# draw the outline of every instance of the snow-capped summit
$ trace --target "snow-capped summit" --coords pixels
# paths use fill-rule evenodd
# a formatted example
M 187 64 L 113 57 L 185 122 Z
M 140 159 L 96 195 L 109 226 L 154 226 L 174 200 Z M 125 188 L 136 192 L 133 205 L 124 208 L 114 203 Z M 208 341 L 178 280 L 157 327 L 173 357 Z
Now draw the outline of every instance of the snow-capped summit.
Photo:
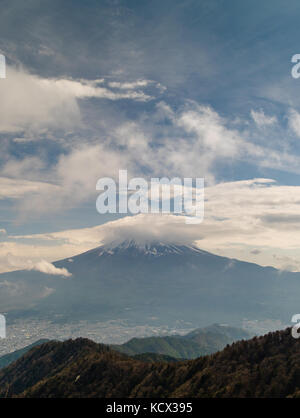
M 186 252 L 206 253 L 197 247 L 193 245 L 180 245 L 168 243 L 160 241 L 148 240 L 143 241 L 138 241 L 131 239 L 121 241 L 114 241 L 103 245 L 97 248 L 98 254 L 99 256 L 104 255 L 112 255 L 124 253 L 132 255 L 143 255 L 156 256 L 156 257 L 173 254 L 179 255 L 188 253 Z

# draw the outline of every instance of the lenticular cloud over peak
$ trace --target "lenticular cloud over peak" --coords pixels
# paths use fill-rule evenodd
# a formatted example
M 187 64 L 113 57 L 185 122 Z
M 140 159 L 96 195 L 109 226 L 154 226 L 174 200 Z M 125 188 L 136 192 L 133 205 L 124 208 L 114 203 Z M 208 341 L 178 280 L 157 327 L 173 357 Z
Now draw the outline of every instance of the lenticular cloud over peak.
M 103 234 L 103 245 L 112 245 L 125 242 L 134 242 L 138 245 L 143 246 L 154 242 L 158 242 L 166 244 L 189 245 L 193 244 L 196 239 L 199 240 L 199 229 L 198 231 L 191 225 L 186 225 L 184 216 L 180 216 L 163 214 L 141 214 L 134 216 L 130 216 L 114 221 L 108 223 L 100 227 Z

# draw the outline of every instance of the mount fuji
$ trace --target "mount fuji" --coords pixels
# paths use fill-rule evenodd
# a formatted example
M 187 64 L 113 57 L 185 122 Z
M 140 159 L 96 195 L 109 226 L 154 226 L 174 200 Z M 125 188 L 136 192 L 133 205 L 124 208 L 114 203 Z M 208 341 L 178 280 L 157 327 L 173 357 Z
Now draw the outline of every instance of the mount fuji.
M 193 326 L 200 326 L 215 322 L 227 322 L 239 325 L 244 318 L 251 320 L 276 319 L 289 322 L 292 315 L 300 311 L 300 273 L 283 272 L 271 267 L 265 267 L 212 254 L 192 245 L 178 245 L 160 242 L 150 242 L 141 244 L 133 240 L 121 242 L 112 242 L 76 256 L 53 263 L 58 268 L 65 268 L 71 273 L 70 277 L 55 276 L 35 271 L 18 271 L 0 274 L 0 311 L 15 315 L 68 319 L 93 319 L 108 320 L 121 318 L 138 323 L 173 324 L 182 321 L 189 322 Z

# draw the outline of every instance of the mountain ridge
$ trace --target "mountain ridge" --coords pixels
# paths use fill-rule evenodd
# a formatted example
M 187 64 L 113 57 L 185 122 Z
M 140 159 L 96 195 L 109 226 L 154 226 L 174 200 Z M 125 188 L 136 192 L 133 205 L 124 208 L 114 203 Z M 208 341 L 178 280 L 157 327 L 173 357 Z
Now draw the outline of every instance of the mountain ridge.
M 248 340 L 236 342 L 227 346 L 220 352 L 193 360 L 181 361 L 173 363 L 160 362 L 148 363 L 133 359 L 124 354 L 118 353 L 107 347 L 82 338 L 63 342 L 49 342 L 33 349 L 13 364 L 0 371 L 0 397 L 31 397 L 35 398 L 54 397 L 106 397 L 133 398 L 154 397 L 158 398 L 181 397 L 300 397 L 300 340 L 291 337 L 291 329 L 281 330 Z
M 146 361 L 176 361 L 184 359 L 190 359 L 218 351 L 234 341 L 241 339 L 246 339 L 251 337 L 245 330 L 216 324 L 201 329 L 197 329 L 184 335 L 157 336 L 140 338 L 133 338 L 120 345 L 109 344 L 111 348 L 122 353 L 129 355 L 134 358 Z M 31 344 L 13 352 L 0 356 L 0 369 L 5 367 L 12 363 L 34 347 L 49 341 L 49 339 L 40 339 Z
M 160 336 L 155 337 L 133 338 L 121 345 L 110 345 L 113 349 L 129 355 L 135 355 L 147 353 L 154 353 L 171 356 L 180 359 L 191 359 L 216 352 L 222 349 L 227 345 L 235 341 L 250 338 L 250 334 L 242 329 L 227 326 L 223 326 L 219 324 L 214 324 L 207 327 L 194 330 L 184 335 Z
M 23 355 L 34 347 L 41 345 L 44 343 L 49 341 L 49 339 L 40 339 L 29 345 L 17 350 L 1 356 L 0 359 L 0 369 L 7 367 L 7 366 L 15 361 Z

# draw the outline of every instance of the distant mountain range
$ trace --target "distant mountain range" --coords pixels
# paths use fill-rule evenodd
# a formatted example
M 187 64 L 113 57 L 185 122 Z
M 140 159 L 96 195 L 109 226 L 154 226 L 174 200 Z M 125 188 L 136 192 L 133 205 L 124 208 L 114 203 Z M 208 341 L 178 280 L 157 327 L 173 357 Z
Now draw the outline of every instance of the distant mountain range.
M 271 267 L 265 267 L 211 254 L 193 246 L 168 244 L 157 242 L 140 245 L 132 240 L 126 242 L 105 245 L 71 258 L 62 260 L 54 263 L 57 268 L 65 268 L 73 275 L 69 277 L 57 276 L 34 271 L 19 271 L 1 274 L 0 279 L 1 292 L 0 297 L 1 312 L 7 312 L 11 317 L 16 316 L 23 318 L 27 316 L 44 317 L 60 320 L 97 319 L 106 320 L 122 318 L 132 322 L 152 325 L 189 323 L 189 327 L 204 326 L 208 323 L 221 321 L 239 326 L 244 318 L 253 320 L 270 319 L 279 319 L 286 323 L 290 321 L 291 316 L 299 311 L 300 274 L 279 271 Z
M 226 345 L 238 340 L 249 339 L 250 335 L 242 329 L 217 324 L 204 328 L 195 330 L 183 336 L 178 335 L 172 336 L 151 337 L 143 338 L 134 338 L 124 344 L 110 346 L 116 350 L 132 356 L 134 355 L 148 353 L 155 353 L 173 357 L 173 358 L 190 359 L 196 358 L 200 356 L 213 353 L 223 349 Z
M 83 338 L 61 342 L 48 342 L 32 349 L 14 363 L 0 371 L 0 397 L 114 397 L 118 398 L 175 397 L 300 397 L 300 340 L 291 337 L 291 330 L 287 329 L 248 340 L 234 343 L 218 353 L 192 360 L 173 362 L 159 362 L 151 363 L 131 358 L 108 347 Z
M 177 361 L 180 359 L 191 359 L 199 356 L 216 352 L 235 341 L 243 339 L 249 339 L 250 335 L 242 329 L 216 324 L 202 329 L 197 329 L 183 336 L 178 335 L 158 337 L 138 338 L 134 338 L 127 342 L 121 345 L 111 345 L 112 349 L 129 355 L 134 358 L 144 361 L 154 362 L 155 361 Z M 0 369 L 5 367 L 17 360 L 34 347 L 50 341 L 46 339 L 42 339 L 21 349 L 0 357 Z

